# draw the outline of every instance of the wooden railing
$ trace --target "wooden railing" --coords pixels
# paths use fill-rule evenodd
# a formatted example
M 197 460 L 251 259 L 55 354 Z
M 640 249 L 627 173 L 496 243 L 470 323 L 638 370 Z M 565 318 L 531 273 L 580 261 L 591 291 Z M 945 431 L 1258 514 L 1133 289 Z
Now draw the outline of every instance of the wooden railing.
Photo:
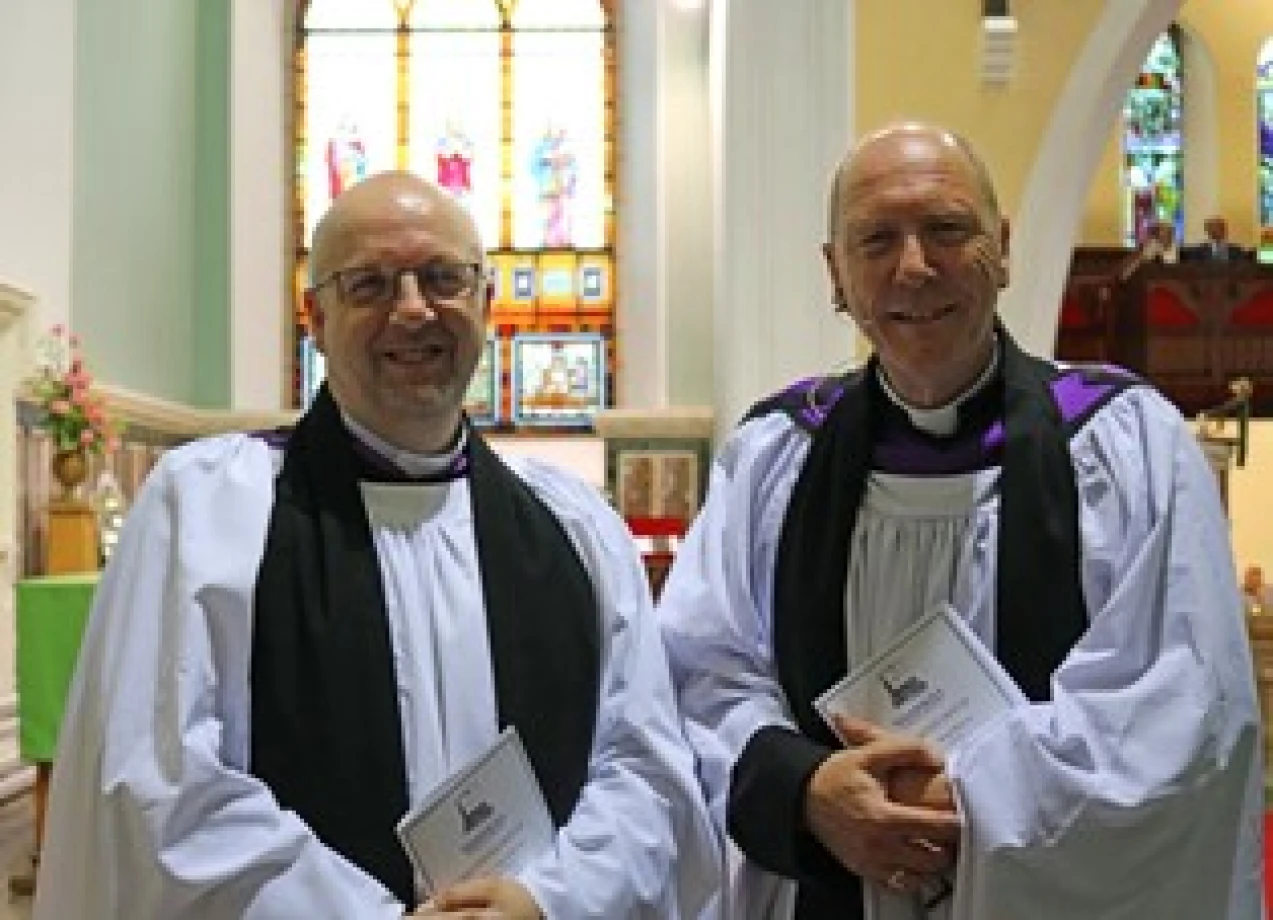
M 248 413 L 197 409 L 130 392 L 116 387 L 104 386 L 100 389 L 106 399 L 108 414 L 124 423 L 121 449 L 108 456 L 91 456 L 89 477 L 83 489 L 90 497 L 103 472 L 111 472 L 129 504 L 163 451 L 200 436 L 229 431 L 269 428 L 290 423 L 293 413 Z M 17 442 L 17 571 L 20 576 L 42 574 L 47 556 L 48 504 L 58 489 L 51 476 L 52 447 L 46 434 L 37 425 L 39 414 L 35 405 L 21 395 L 17 404 L 18 431 Z

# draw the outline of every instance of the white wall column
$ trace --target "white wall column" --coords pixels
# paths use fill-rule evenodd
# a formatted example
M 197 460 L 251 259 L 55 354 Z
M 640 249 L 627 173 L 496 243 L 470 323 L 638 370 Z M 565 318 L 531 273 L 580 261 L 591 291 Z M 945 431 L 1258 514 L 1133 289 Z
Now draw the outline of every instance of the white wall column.
M 1215 66 L 1209 50 L 1195 32 L 1185 27 L 1182 44 L 1182 64 L 1186 85 L 1182 116 L 1182 132 L 1186 141 L 1183 151 L 1183 173 L 1185 177 L 1183 200 L 1185 228 L 1183 238 L 1176 243 L 1182 245 L 1204 238 L 1203 223 L 1207 216 L 1217 212 L 1219 197 L 1219 179 L 1224 166 L 1218 144 L 1219 126 L 1215 103 L 1217 93 Z
M 1171 23 L 1184 0 L 1121 0 L 1107 5 L 1076 60 L 1054 110 L 1013 222 L 1011 257 L 1012 283 L 1000 301 L 1000 313 L 1010 331 L 1028 351 L 1049 355 L 1053 353 L 1061 300 L 1070 260 L 1093 177 L 1107 141 L 1121 111 L 1127 93 L 1155 38 Z
M 712 386 L 712 278 L 709 104 L 707 90 L 708 17 L 706 7 L 661 0 L 623 4 L 619 32 L 620 101 L 619 226 L 619 306 L 617 319 L 621 361 L 617 384 L 620 408 L 631 410 L 710 402 Z
M 714 402 L 717 432 L 728 431 L 753 401 L 800 376 L 844 369 L 853 356 L 855 328 L 833 314 L 820 248 L 825 237 L 826 193 L 830 173 L 853 137 L 854 69 L 853 0 L 785 0 L 781 2 L 716 2 L 711 5 L 710 63 L 714 212 Z
M 0 147 L 0 275 L 40 292 L 41 324 L 69 324 L 72 232 L 73 116 L 75 62 L 75 0 L 5 0 L 0 3 L 0 136 L 6 140 Z
M 232 0 L 230 68 L 230 337 L 231 409 L 242 411 L 271 411 L 282 407 L 289 356 L 284 352 L 289 321 L 291 256 L 286 250 L 286 202 L 290 200 L 291 180 L 286 167 L 286 68 L 290 65 L 289 0 Z
M 618 312 L 616 319 L 620 365 L 615 376 L 617 405 L 624 408 L 657 408 L 668 404 L 669 357 L 668 350 L 668 293 L 666 283 L 666 251 L 663 245 L 666 219 L 665 173 L 661 168 L 664 128 L 661 111 L 666 3 L 655 0 L 622 4 L 617 28 L 619 96 L 622 102 L 618 124 L 618 148 L 621 153 L 617 166 Z
M 34 363 L 26 326 L 35 300 L 29 293 L 0 281 L 0 411 L 0 482 L 0 700 L 6 699 L 16 691 L 15 668 L 15 647 L 14 584 L 18 571 L 16 538 L 17 526 L 17 458 L 14 446 L 17 442 L 15 403 L 20 382 L 32 371 Z

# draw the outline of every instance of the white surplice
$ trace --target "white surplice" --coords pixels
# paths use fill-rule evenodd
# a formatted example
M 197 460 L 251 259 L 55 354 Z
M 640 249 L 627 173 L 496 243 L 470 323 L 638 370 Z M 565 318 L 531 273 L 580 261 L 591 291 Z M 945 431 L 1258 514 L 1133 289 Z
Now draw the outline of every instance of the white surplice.
M 874 884 L 865 885 L 867 916 L 880 920 L 1161 920 L 1255 920 L 1262 915 L 1262 774 L 1259 717 L 1229 538 L 1213 474 L 1178 412 L 1147 387 L 1116 395 L 1070 441 L 1080 507 L 1081 577 L 1091 626 L 1054 675 L 1052 703 L 1020 706 L 947 753 L 947 765 L 964 825 L 953 898 L 931 912 Z M 678 554 L 659 605 L 689 739 L 696 747 L 713 817 L 723 831 L 731 768 L 754 732 L 766 725 L 794 726 L 773 662 L 772 603 L 776 547 L 790 495 L 808 451 L 809 436 L 776 412 L 744 423 L 725 443 L 716 460 L 705 508 Z M 998 505 L 997 468 L 963 475 L 918 477 L 872 473 L 851 541 L 846 596 L 848 668 L 860 663 L 938 602 L 951 602 L 987 646 L 993 648 Z M 734 920 L 791 917 L 795 885 L 757 868 L 732 849 L 727 911 Z
M 254 579 L 264 546 L 280 454 L 258 439 L 228 434 L 166 453 L 142 490 L 96 596 L 59 743 L 35 913 L 38 920 L 205 918 L 212 920 L 398 920 L 405 910 L 383 886 L 322 844 L 296 814 L 280 809 L 267 787 L 250 774 L 250 661 Z M 518 875 L 550 918 L 690 918 L 711 907 L 719 881 L 719 843 L 698 791 L 692 754 L 684 743 L 643 570 L 624 525 L 593 488 L 546 465 L 524 460 L 513 467 L 562 523 L 598 591 L 602 649 L 601 692 L 587 782 L 554 850 Z M 411 805 L 416 805 L 437 782 L 487 748 L 497 737 L 496 703 L 467 478 L 436 485 L 362 485 L 381 567 L 392 641 Z

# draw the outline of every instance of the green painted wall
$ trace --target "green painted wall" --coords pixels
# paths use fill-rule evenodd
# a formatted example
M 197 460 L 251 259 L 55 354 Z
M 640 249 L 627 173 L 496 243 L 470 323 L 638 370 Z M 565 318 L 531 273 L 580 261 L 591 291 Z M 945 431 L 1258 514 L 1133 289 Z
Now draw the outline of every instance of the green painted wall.
M 76 7 L 71 323 L 82 335 L 94 370 L 101 379 L 146 394 L 193 405 L 225 406 L 228 401 L 228 0 L 79 0 Z
M 198 7 L 196 96 L 195 203 L 196 222 L 194 244 L 195 315 L 193 325 L 193 403 L 203 406 L 229 409 L 231 398 L 229 241 L 230 237 L 230 111 L 229 102 L 231 42 L 230 35 L 230 0 L 185 0 Z

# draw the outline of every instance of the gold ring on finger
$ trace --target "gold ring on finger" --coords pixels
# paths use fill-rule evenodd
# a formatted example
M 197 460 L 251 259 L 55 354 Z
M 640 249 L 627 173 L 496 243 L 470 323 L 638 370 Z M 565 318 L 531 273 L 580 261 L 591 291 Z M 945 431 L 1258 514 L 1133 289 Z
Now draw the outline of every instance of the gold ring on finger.
M 925 838 L 917 837 L 910 840 L 911 845 L 928 853 L 937 854 L 944 852 L 943 848 L 939 845 Z

